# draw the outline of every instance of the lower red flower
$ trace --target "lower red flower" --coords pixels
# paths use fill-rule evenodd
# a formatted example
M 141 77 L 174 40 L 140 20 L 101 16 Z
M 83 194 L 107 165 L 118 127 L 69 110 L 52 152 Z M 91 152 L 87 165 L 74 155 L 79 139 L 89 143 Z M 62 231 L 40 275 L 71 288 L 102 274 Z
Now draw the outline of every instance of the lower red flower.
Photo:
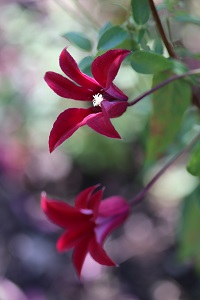
M 42 193 L 41 202 L 42 209 L 50 220 L 59 226 L 60 226 L 67 230 L 60 237 L 57 243 L 57 247 L 58 251 L 63 251 L 71 249 L 69 248 L 74 248 L 72 259 L 79 277 L 81 275 L 81 271 L 87 254 L 89 253 L 93 258 L 96 261 L 100 264 L 110 266 L 116 266 L 116 263 L 110 258 L 102 247 L 103 243 L 108 235 L 125 221 L 130 211 L 130 207 L 124 198 L 117 196 L 110 197 L 101 202 L 104 188 L 97 190 L 98 185 L 95 185 L 81 192 L 75 199 L 75 208 L 66 203 L 48 199 L 45 193 Z

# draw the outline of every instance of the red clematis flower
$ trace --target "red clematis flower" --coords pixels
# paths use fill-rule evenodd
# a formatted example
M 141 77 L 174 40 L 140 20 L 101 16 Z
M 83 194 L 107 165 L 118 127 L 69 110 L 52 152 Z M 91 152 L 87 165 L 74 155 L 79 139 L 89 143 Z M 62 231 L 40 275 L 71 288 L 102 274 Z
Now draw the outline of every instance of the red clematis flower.
M 80 276 L 83 264 L 87 254 L 89 253 L 93 258 L 96 261 L 100 264 L 110 266 L 116 266 L 116 264 L 106 253 L 102 246 L 105 239 L 111 232 L 123 223 L 129 214 L 130 208 L 126 200 L 119 196 L 113 196 L 108 198 L 101 202 L 103 192 L 103 188 L 96 191 L 99 185 L 95 185 L 84 190 L 75 198 L 75 208 L 66 203 L 47 199 L 46 194 L 42 192 L 41 203 L 42 209 L 50 220 L 56 224 L 66 229 L 57 242 L 57 247 L 58 251 L 62 251 L 74 248 L 72 259 L 78 274 Z
M 61 75 L 54 72 L 47 72 L 44 78 L 51 89 L 60 96 L 66 98 L 70 98 L 75 100 L 90 101 L 94 105 L 88 108 L 71 108 L 66 110 L 59 115 L 52 128 L 49 139 L 49 148 L 51 152 L 68 138 L 80 127 L 87 124 L 91 128 L 97 132 L 108 137 L 115 138 L 120 138 L 120 136 L 111 123 L 110 118 L 120 117 L 126 110 L 128 97 L 113 83 L 122 62 L 130 52 L 129 50 L 119 49 L 110 50 L 95 59 L 92 64 L 91 68 L 94 78 L 91 77 L 81 72 L 76 62 L 65 48 L 61 53 L 59 61 L 62 70 L 71 80 Z

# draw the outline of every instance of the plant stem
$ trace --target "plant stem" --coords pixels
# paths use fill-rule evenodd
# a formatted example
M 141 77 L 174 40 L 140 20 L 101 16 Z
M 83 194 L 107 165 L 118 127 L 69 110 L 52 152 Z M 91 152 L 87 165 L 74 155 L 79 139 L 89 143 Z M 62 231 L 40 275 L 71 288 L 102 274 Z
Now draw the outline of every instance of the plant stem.
M 174 58 L 178 58 L 177 57 L 170 43 L 169 43 L 164 30 L 158 14 L 153 0 L 148 0 L 149 2 L 150 8 L 154 19 L 157 27 L 157 29 L 166 48 L 168 52 L 170 57 Z
M 199 139 L 200 141 L 200 131 L 192 140 L 181 152 L 176 155 L 171 159 L 169 161 L 151 180 L 142 191 L 137 194 L 130 203 L 132 206 L 137 204 L 141 202 L 146 194 L 148 193 L 151 188 L 155 183 L 163 174 L 172 164 L 180 158 L 192 148 Z
M 142 99 L 147 96 L 153 93 L 161 88 L 166 85 L 173 81 L 192 75 L 199 74 L 200 72 L 200 68 L 196 69 L 194 69 L 182 74 L 173 76 L 174 77 L 169 78 L 161 83 L 155 86 L 151 89 L 147 91 L 140 95 L 130 102 L 129 101 L 128 106 L 132 106 L 134 105 Z

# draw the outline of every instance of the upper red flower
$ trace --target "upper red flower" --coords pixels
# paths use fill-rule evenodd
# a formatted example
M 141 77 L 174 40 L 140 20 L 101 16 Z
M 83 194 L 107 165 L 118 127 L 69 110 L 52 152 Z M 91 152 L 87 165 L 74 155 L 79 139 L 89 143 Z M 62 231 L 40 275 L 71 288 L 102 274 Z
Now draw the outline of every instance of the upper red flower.
M 92 64 L 91 69 L 94 78 L 91 77 L 81 72 L 76 62 L 65 48 L 61 53 L 59 61 L 61 69 L 71 80 L 61 75 L 54 72 L 47 72 L 45 75 L 45 80 L 51 89 L 60 96 L 66 98 L 70 98 L 76 100 L 89 101 L 93 103 L 93 106 L 86 108 L 71 108 L 66 110 L 59 115 L 52 128 L 49 139 L 49 147 L 51 152 L 68 138 L 80 127 L 86 124 L 91 128 L 97 132 L 108 137 L 115 138 L 120 138 L 120 136 L 111 123 L 109 119 L 121 116 L 126 110 L 128 97 L 113 83 L 122 62 L 130 52 L 129 50 L 119 49 L 110 50 L 95 59 Z
M 87 188 L 75 198 L 75 208 L 66 203 L 47 199 L 46 194 L 42 193 L 41 201 L 42 209 L 50 220 L 56 224 L 66 229 L 57 242 L 57 247 L 58 251 L 63 251 L 74 247 L 72 259 L 78 274 L 80 276 L 83 264 L 88 252 L 99 264 L 110 266 L 117 266 L 106 253 L 102 246 L 105 239 L 113 230 L 122 224 L 129 214 L 130 208 L 126 200 L 119 196 L 113 196 L 108 198 L 101 202 L 103 192 L 103 188 L 99 190 L 95 191 L 98 187 L 98 185 Z

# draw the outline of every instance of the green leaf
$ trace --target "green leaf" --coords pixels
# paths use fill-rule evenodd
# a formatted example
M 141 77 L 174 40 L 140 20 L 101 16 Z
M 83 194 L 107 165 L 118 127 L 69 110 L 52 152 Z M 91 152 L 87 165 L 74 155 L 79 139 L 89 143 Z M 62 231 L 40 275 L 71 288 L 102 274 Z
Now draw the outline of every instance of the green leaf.
M 199 201 L 200 185 L 198 188 L 189 196 L 184 200 L 182 207 L 180 223 L 180 227 L 178 239 L 179 239 L 178 257 L 180 261 L 185 261 L 189 259 L 192 259 L 197 269 L 200 269 L 200 236 L 199 232 L 200 224 L 200 206 Z
M 82 72 L 90 76 L 92 76 L 91 69 L 91 65 L 93 61 L 94 58 L 91 56 L 87 56 L 83 58 L 79 63 L 79 67 Z
M 150 9 L 149 5 L 148 0 L 132 0 L 131 2 L 132 12 L 133 18 L 137 24 L 141 25 L 145 24 L 148 20 L 150 15 Z
M 170 144 L 173 143 L 180 129 L 182 122 L 183 115 L 190 104 L 191 98 L 191 87 L 189 83 L 183 79 L 179 79 L 168 84 L 155 92 L 152 97 L 153 112 L 150 118 L 149 127 L 149 134 L 147 142 L 147 162 L 151 162 L 160 157 Z M 167 72 L 163 72 L 158 74 L 154 76 L 153 81 L 153 86 L 157 86 L 172 75 Z
M 92 44 L 90 40 L 82 33 L 78 32 L 70 32 L 63 34 L 63 37 L 67 39 L 69 42 L 82 49 L 83 50 L 87 51 L 91 51 L 92 49 Z
M 162 40 L 160 38 L 156 37 L 154 41 L 154 51 L 157 53 L 162 55 L 163 53 L 164 48 L 163 45 Z
M 104 24 L 100 29 L 98 35 L 99 40 L 103 34 L 109 29 L 113 27 L 112 23 L 108 22 Z
M 93 61 L 93 57 L 91 56 L 87 56 L 83 58 L 79 63 L 79 67 L 83 73 L 88 74 L 86 75 L 92 76 L 91 69 L 91 65 Z
M 194 149 L 190 158 L 190 160 L 187 166 L 187 169 L 189 173 L 195 176 L 196 176 L 200 177 L 200 142 Z
M 139 73 L 148 74 L 154 74 L 162 71 L 167 70 L 173 67 L 173 65 L 172 61 L 166 58 L 161 55 L 151 52 L 145 51 L 135 51 L 130 57 L 131 65 L 134 70 Z
M 176 21 L 186 23 L 192 23 L 190 24 L 200 25 L 200 18 L 195 17 L 185 14 L 180 14 L 176 16 L 175 19 Z
M 98 42 L 97 49 L 100 50 L 108 50 L 114 48 L 115 48 L 122 43 L 128 38 L 128 33 L 122 27 L 118 26 L 112 26 L 114 27 L 109 27 L 101 36 Z
M 189 70 L 187 66 L 182 62 L 178 60 L 174 59 L 172 59 L 173 67 L 172 69 L 175 74 L 179 75 L 185 73 Z

